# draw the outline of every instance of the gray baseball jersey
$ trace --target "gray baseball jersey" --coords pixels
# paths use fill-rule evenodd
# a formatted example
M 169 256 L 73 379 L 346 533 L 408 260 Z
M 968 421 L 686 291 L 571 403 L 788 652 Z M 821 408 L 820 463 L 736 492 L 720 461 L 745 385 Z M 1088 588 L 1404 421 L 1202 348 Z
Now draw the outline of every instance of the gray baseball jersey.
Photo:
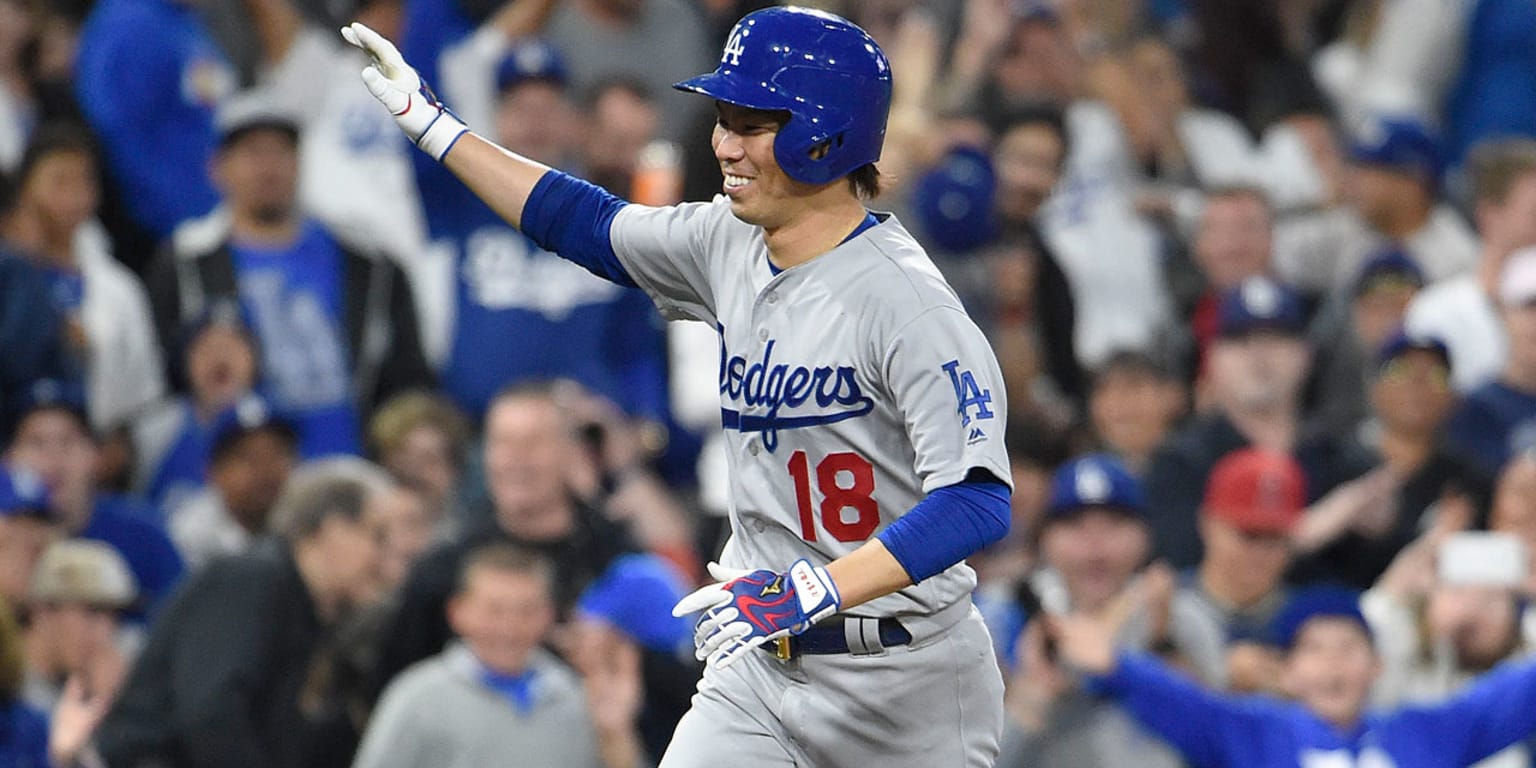
M 892 215 L 812 261 L 774 273 L 761 230 L 734 217 L 726 197 L 662 209 L 628 205 L 613 220 L 610 240 L 622 265 L 668 317 L 710 322 L 721 334 L 719 388 L 729 464 L 731 537 L 720 560 L 730 567 L 784 570 L 800 557 L 820 566 L 857 549 L 937 488 L 959 483 L 976 467 L 1010 483 L 1003 438 L 1006 405 L 1000 372 L 990 346 L 920 246 Z M 863 656 L 783 662 L 753 653 L 727 670 L 707 670 L 692 711 L 680 726 L 664 766 L 715 765 L 721 748 L 759 744 L 795 758 L 823 754 L 813 764 L 934 765 L 914 752 L 908 763 L 889 746 L 915 738 L 954 748 L 944 765 L 990 765 L 1001 720 L 1001 682 L 989 647 L 976 646 L 974 634 L 986 635 L 969 604 L 975 573 L 962 563 L 906 589 L 850 611 L 864 617 L 896 617 L 912 628 L 915 642 L 881 667 Z M 887 699 L 913 716 L 836 721 L 836 714 L 855 703 L 843 692 L 856 689 Z M 779 690 L 799 689 L 807 682 L 805 710 L 830 714 L 798 729 L 779 713 Z M 766 743 L 759 726 L 766 717 L 779 723 Z M 929 666 L 956 685 L 935 686 Z M 872 746 L 870 752 L 853 748 L 856 735 Z
M 821 566 L 858 548 L 935 489 L 961 482 L 972 468 L 983 468 L 1007 483 L 1010 476 L 1003 440 L 1006 403 L 1000 375 L 991 347 L 920 246 L 892 216 L 823 256 L 774 275 L 761 229 L 735 218 L 725 197 L 669 208 L 625 207 L 613 221 L 610 241 L 627 271 L 669 317 L 698 319 L 716 326 L 722 340 L 719 386 L 730 468 L 732 537 L 721 562 L 729 566 L 783 570 L 802 556 Z M 928 614 L 967 597 L 975 586 L 974 572 L 962 563 L 911 588 L 860 607 L 860 615 Z

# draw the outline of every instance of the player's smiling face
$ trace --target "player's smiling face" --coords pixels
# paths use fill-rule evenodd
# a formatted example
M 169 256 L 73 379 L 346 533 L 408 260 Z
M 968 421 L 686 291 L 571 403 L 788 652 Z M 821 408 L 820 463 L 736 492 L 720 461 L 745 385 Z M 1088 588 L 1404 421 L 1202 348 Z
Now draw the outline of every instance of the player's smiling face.
M 782 113 L 752 109 L 717 101 L 718 118 L 712 137 L 712 145 L 724 177 L 722 191 L 731 199 L 733 213 L 744 221 L 770 229 L 782 226 L 795 216 L 796 200 L 803 200 L 814 187 L 794 181 L 780 168 L 774 153 L 774 142 L 784 117 Z

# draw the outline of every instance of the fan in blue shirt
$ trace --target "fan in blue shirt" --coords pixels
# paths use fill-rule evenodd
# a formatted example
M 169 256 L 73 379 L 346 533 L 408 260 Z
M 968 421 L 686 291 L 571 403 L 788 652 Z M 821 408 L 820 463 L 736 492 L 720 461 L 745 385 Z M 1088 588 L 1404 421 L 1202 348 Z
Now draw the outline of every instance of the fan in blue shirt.
M 1054 617 L 1049 621 L 1062 662 L 1086 672 L 1097 689 L 1121 702 L 1148 729 L 1173 745 L 1192 766 L 1262 768 L 1337 766 L 1370 766 L 1382 768 L 1427 768 L 1468 766 L 1517 742 L 1536 730 L 1536 661 L 1503 664 L 1443 703 L 1384 711 L 1365 711 L 1370 691 L 1382 668 L 1369 627 L 1360 611 L 1355 592 L 1321 586 L 1299 593 L 1276 620 L 1275 634 L 1285 652 L 1282 678 L 1296 701 L 1212 693 L 1160 661 L 1144 654 L 1115 651 L 1114 629 L 1137 602 L 1129 595 L 1105 615 Z

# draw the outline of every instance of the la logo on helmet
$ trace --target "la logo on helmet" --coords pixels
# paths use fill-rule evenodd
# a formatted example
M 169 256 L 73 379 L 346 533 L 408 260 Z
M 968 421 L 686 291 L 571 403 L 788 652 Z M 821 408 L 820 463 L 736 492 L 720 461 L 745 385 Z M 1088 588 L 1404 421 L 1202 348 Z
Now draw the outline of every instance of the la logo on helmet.
M 732 66 L 740 66 L 740 57 L 745 51 L 743 44 L 744 30 L 738 27 L 729 38 L 722 54 L 721 64 L 728 64 Z

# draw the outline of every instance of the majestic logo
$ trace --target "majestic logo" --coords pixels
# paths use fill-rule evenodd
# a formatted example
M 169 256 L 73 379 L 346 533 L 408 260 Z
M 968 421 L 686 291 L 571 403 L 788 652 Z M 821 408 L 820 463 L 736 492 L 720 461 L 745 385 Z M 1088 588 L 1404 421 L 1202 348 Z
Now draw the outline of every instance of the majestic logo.
M 764 447 L 771 452 L 777 448 L 779 430 L 825 425 L 866 415 L 873 410 L 873 400 L 864 394 L 852 366 L 793 366 L 772 361 L 776 340 L 767 340 L 761 361 L 751 362 L 743 355 L 731 356 L 723 347 L 723 329 L 719 390 L 723 400 L 738 403 L 747 408 L 766 407 L 766 413 L 744 413 L 738 409 L 722 408 L 723 427 L 744 432 L 762 432 Z M 793 411 L 812 404 L 819 412 L 799 413 Z
M 962 417 L 962 426 L 968 426 L 973 418 L 967 410 L 973 407 L 977 410 L 974 417 L 977 420 L 991 419 L 995 415 L 989 406 L 993 400 L 989 390 L 981 390 L 969 368 L 961 372 L 958 360 L 952 360 L 943 364 L 942 369 L 950 376 L 958 402 L 958 411 Z M 973 431 L 970 438 L 974 438 L 978 435 Z

